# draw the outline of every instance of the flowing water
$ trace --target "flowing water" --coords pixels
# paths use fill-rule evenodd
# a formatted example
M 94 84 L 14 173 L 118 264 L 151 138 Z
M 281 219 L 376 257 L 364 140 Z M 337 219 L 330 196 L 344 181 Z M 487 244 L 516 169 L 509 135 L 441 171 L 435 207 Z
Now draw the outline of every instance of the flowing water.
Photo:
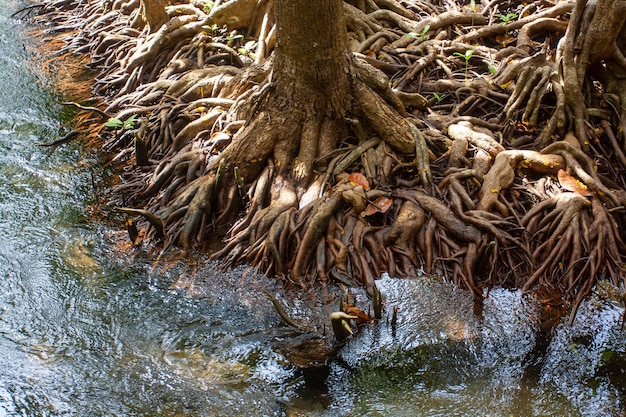
M 0 0 L 0 416 L 528 416 L 625 416 L 625 332 L 621 328 L 623 307 L 616 301 L 593 300 L 583 305 L 573 326 L 559 324 L 548 343 L 538 335 L 538 306 L 515 291 L 495 290 L 488 297 L 480 320 L 474 314 L 468 294 L 432 279 L 380 279 L 379 284 L 387 309 L 385 319 L 375 326 L 366 326 L 341 349 L 337 359 L 318 375 L 303 374 L 288 363 L 277 346 L 292 335 L 260 289 L 273 284 L 240 270 L 224 272 L 203 261 L 152 264 L 137 257 L 120 256 L 116 248 L 124 236 L 113 227 L 88 223 L 86 213 L 94 194 L 93 173 L 99 183 L 97 160 L 74 143 L 53 151 L 34 145 L 61 137 L 72 114 L 58 104 L 64 98 L 40 70 L 42 62 L 19 31 L 23 25 L 9 17 L 20 5 L 8 0 Z M 317 314 L 326 315 L 337 303 L 316 306 L 307 300 L 286 302 L 291 315 L 303 322 Z M 398 307 L 398 325 L 390 326 L 388 316 Z

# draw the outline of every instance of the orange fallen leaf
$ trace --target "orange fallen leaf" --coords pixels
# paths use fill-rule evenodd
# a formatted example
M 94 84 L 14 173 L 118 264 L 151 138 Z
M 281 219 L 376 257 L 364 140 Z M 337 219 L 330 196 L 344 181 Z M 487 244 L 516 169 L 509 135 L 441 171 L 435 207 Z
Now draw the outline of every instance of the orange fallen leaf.
M 350 174 L 348 178 L 350 182 L 354 185 L 359 185 L 366 191 L 370 189 L 370 187 L 369 183 L 367 179 L 363 174 L 356 172 L 351 174 Z
M 373 321 L 374 319 L 362 310 L 359 308 L 355 306 L 348 306 L 344 308 L 344 312 L 347 314 L 357 317 L 356 322 L 357 320 L 357 325 Z
M 379 211 L 376 206 L 371 203 L 370 203 L 362 213 L 363 216 L 369 216 L 379 212 Z
M 363 213 L 364 216 L 368 216 L 374 214 L 378 212 L 384 213 L 388 210 L 391 205 L 393 201 L 391 199 L 384 196 L 380 196 L 367 206 Z
M 592 196 L 592 193 L 588 191 L 587 186 L 572 176 L 566 173 L 564 170 L 560 169 L 557 174 L 559 182 L 562 188 L 569 191 L 574 192 L 583 196 Z

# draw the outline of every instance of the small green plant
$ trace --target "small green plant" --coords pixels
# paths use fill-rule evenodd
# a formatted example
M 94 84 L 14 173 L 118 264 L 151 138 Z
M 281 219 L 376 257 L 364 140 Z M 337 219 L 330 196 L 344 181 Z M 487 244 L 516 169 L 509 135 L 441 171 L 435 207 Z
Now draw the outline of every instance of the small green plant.
M 492 76 L 496 74 L 497 71 L 494 65 L 489 65 L 488 68 L 489 71 Z
M 506 25 L 511 21 L 516 18 L 517 18 L 517 14 L 516 13 L 512 13 L 510 12 L 505 15 L 501 14 L 496 14 L 495 16 L 499 18 L 502 25 Z M 508 27 L 505 31 L 505 37 L 508 37 Z
M 244 37 L 243 35 L 239 34 L 232 34 L 226 37 L 228 46 L 232 47 L 236 40 L 243 39 Z
M 255 53 L 253 51 L 254 45 L 255 47 L 255 42 L 253 41 L 248 41 L 244 46 L 237 49 L 237 52 L 242 56 L 246 58 L 254 60 L 256 57 Z
M 436 92 L 434 92 L 432 93 L 435 98 L 436 102 L 436 104 L 439 104 L 446 96 L 446 94 L 439 94 Z
M 251 52 L 249 48 L 245 47 L 237 48 L 237 52 L 245 59 L 241 60 L 243 61 L 245 66 L 249 65 L 250 59 L 254 59 L 254 54 Z
M 467 82 L 468 76 L 468 69 L 469 61 L 472 57 L 475 50 L 469 49 L 463 54 L 459 52 L 455 52 L 453 55 L 458 56 L 464 59 L 465 61 L 465 78 Z
M 214 37 L 219 28 L 217 25 L 218 24 L 212 24 L 211 26 L 205 25 L 202 26 L 202 29 L 205 34 L 210 34 L 210 36 Z
M 430 29 L 430 25 L 426 24 L 428 25 L 425 25 L 421 32 L 417 33 L 418 32 L 410 32 L 405 35 L 406 37 L 410 37 L 414 38 L 420 42 L 420 43 L 430 38 L 430 35 L 427 34 Z
M 123 121 L 118 118 L 111 118 L 106 122 L 104 123 L 103 127 L 109 127 L 123 130 L 123 131 L 132 129 L 134 127 L 137 115 L 131 115 L 127 120 Z
M 495 16 L 499 18 L 502 24 L 504 25 L 508 23 L 512 20 L 518 17 L 516 13 L 507 13 L 506 15 L 500 14 L 496 14 Z
M 215 4 L 215 2 L 210 0 L 206 0 L 204 5 L 204 9 L 207 14 L 210 13 Z
M 475 0 L 470 0 L 470 10 L 473 14 L 477 12 L 477 6 Z M 472 21 L 471 25 L 474 26 L 474 17 L 472 14 Z

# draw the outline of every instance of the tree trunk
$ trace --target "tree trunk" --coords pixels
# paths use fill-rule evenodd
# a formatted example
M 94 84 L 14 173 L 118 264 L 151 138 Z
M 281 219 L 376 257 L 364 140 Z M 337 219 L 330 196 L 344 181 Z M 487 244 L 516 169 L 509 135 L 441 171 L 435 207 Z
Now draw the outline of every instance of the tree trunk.
M 317 114 L 335 118 L 343 117 L 349 105 L 349 97 L 350 85 L 349 74 L 351 70 L 352 56 L 348 50 L 346 30 L 341 0 L 318 0 L 313 4 L 307 0 L 276 0 L 275 13 L 278 31 L 277 33 L 276 60 L 273 79 L 278 81 L 277 90 L 278 96 L 284 98 L 284 104 L 293 108 L 293 112 L 301 117 Z
M 563 38 L 559 44 L 558 51 L 562 58 L 564 91 L 567 102 L 573 114 L 576 134 L 586 148 L 590 137 L 587 127 L 588 117 L 582 91 L 584 82 L 588 71 L 592 65 L 600 65 L 601 68 L 608 67 L 610 71 L 609 78 L 615 71 L 611 67 L 618 65 L 623 70 L 626 66 L 626 59 L 617 42 L 626 18 L 626 0 L 600 0 L 596 1 L 578 0 L 572 13 L 572 20 Z
M 149 31 L 148 33 L 154 33 L 164 24 L 169 20 L 165 10 L 165 0 L 141 0 L 139 14 L 131 26 L 147 27 Z
M 316 158 L 332 150 L 336 145 L 339 126 L 350 107 L 350 87 L 353 58 L 348 48 L 342 0 L 320 0 L 312 4 L 306 0 L 277 0 L 275 4 L 275 16 L 277 24 L 277 44 L 275 50 L 275 65 L 272 79 L 276 82 L 275 100 L 272 105 L 280 112 L 287 112 L 292 120 L 301 127 L 299 147 L 293 166 L 296 182 L 306 187 L 312 175 L 313 163 Z

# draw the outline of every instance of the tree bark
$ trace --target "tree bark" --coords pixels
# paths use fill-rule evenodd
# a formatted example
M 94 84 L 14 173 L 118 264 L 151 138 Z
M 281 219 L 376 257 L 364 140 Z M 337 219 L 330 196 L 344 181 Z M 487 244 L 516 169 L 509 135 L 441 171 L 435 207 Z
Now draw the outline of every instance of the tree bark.
M 626 17 L 626 0 L 600 0 L 596 1 L 578 0 L 572 12 L 571 21 L 564 37 L 559 44 L 558 51 L 562 61 L 563 84 L 566 101 L 573 114 L 576 134 L 586 149 L 590 136 L 587 129 L 588 116 L 582 92 L 584 81 L 591 66 L 595 64 L 603 63 L 609 67 L 615 65 L 626 67 L 626 60 L 617 43 Z
M 275 17 L 277 24 L 277 42 L 275 50 L 275 63 L 272 79 L 276 86 L 270 106 L 276 111 L 289 114 L 291 121 L 299 127 L 298 137 L 283 138 L 287 143 L 278 143 L 274 155 L 280 164 L 289 165 L 293 170 L 293 177 L 302 192 L 308 187 L 313 174 L 313 166 L 316 159 L 334 149 L 346 115 L 351 109 L 351 85 L 354 59 L 348 47 L 345 21 L 343 15 L 343 4 L 341 0 L 320 0 L 312 4 L 306 0 L 275 0 Z M 285 153 L 290 147 L 295 151 Z M 280 158 L 290 160 L 281 162 Z
M 350 77 L 352 58 L 348 48 L 346 28 L 343 12 L 342 0 L 316 0 L 314 4 L 307 0 L 276 0 L 275 11 L 277 26 L 277 43 L 275 51 L 276 60 L 273 79 L 278 80 L 277 90 L 278 96 L 283 98 L 285 105 L 292 106 L 296 114 L 304 115 L 319 114 L 334 118 L 343 117 L 349 107 Z
M 154 33 L 164 24 L 169 20 L 165 10 L 165 0 L 141 0 L 140 5 L 140 9 L 138 17 L 143 24 L 142 26 L 148 27 L 149 33 Z M 140 23 L 136 21 L 135 23 Z

